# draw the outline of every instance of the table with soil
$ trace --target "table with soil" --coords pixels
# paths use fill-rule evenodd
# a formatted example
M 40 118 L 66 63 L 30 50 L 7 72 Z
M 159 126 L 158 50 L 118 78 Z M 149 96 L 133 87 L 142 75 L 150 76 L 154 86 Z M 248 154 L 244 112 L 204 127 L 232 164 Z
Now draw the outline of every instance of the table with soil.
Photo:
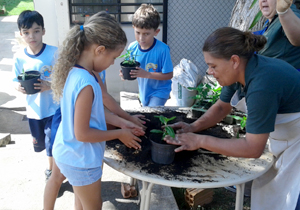
M 273 155 L 266 149 L 260 158 L 256 159 L 252 158 L 235 158 L 225 156 L 200 149 L 196 151 L 185 151 L 176 153 L 174 162 L 169 165 L 162 165 L 154 163 L 151 158 L 150 143 L 148 137 L 142 137 L 142 150 L 129 149 L 121 142 L 117 140 L 107 142 L 104 161 L 108 165 L 118 171 L 131 177 L 142 181 L 143 185 L 141 192 L 141 202 L 140 209 L 145 210 L 149 209 L 151 191 L 154 184 L 162 185 L 181 188 L 215 188 L 236 185 L 237 190 L 236 197 L 236 209 L 242 209 L 243 204 L 244 186 L 245 182 L 251 181 L 266 172 L 272 166 L 273 160 Z M 223 138 L 230 138 L 230 135 L 224 130 L 222 125 L 219 125 L 202 132 L 205 135 L 211 135 Z M 160 126 L 160 124 L 151 119 L 153 125 Z M 149 123 L 145 136 L 148 136 Z M 183 120 L 183 116 L 178 116 L 179 120 Z M 168 116 L 168 113 L 164 113 L 164 116 Z

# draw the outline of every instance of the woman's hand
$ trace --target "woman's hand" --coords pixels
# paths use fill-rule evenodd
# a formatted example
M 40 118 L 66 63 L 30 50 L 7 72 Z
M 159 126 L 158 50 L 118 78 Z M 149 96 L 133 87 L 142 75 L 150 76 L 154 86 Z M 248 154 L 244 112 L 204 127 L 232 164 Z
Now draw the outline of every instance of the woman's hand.
M 43 92 L 51 89 L 51 85 L 50 82 L 40 79 L 37 80 L 41 82 L 39 83 L 34 83 L 34 87 L 35 85 L 34 89 L 40 89 L 40 92 Z
M 142 142 L 140 138 L 139 138 L 133 134 L 132 130 L 126 129 L 122 129 L 123 132 L 122 133 L 121 137 L 119 137 L 119 140 L 124 143 L 127 147 L 136 149 L 140 149 L 141 147 L 141 145 L 137 142 Z
M 184 150 L 188 150 L 191 151 L 196 150 L 200 148 L 198 140 L 201 135 L 196 134 L 192 133 L 183 133 L 181 134 L 177 134 L 176 133 L 175 138 L 173 138 L 167 135 L 164 139 L 168 144 L 178 145 L 181 146 L 177 148 L 176 147 L 175 152 L 179 152 Z
M 168 125 L 168 126 L 173 128 L 173 129 L 177 131 L 175 132 L 179 134 L 182 133 L 193 132 L 190 124 L 183 122 L 179 122 L 172 124 Z M 164 126 L 163 127 L 164 129 Z
M 292 4 L 293 2 L 293 0 L 277 0 L 276 10 L 279 12 L 284 12 L 288 10 Z

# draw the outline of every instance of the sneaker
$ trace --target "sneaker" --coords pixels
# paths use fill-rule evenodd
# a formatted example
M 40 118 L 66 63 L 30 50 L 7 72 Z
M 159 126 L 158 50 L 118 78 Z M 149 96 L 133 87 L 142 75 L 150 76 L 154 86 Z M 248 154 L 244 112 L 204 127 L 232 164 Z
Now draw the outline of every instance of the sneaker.
M 236 187 L 234 186 L 227 186 L 229 187 L 224 187 L 225 189 L 234 193 L 236 193 Z
M 52 173 L 52 170 L 46 169 L 44 173 L 45 173 L 46 181 L 45 179 L 46 183 L 50 177 Z
M 227 186 L 229 187 L 224 187 L 225 189 L 234 193 L 236 193 L 236 186 Z M 244 196 L 249 197 L 251 196 L 251 191 L 245 189 L 244 194 Z

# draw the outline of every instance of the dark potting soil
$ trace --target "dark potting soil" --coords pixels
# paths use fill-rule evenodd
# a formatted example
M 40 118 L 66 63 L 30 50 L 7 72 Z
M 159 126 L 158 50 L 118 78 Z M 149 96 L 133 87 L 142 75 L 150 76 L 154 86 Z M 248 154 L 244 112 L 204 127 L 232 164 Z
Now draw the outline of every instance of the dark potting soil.
M 39 76 L 41 75 L 31 74 L 26 74 L 24 80 L 29 80 L 37 78 L 41 77 Z M 21 80 L 22 80 L 22 75 L 18 76 L 18 79 Z
M 125 65 L 122 61 L 121 65 L 123 67 L 132 67 L 133 68 L 141 66 L 140 65 L 140 63 L 136 61 L 135 64 L 133 64 L 125 63 Z
M 218 154 L 202 153 L 203 149 L 198 150 L 194 151 L 184 151 L 176 153 L 175 158 L 172 164 L 166 165 L 161 165 L 153 162 L 151 158 L 151 144 L 149 138 L 150 130 L 155 129 L 161 129 L 161 124 L 158 118 L 154 117 L 156 115 L 161 115 L 154 113 L 129 113 L 132 114 L 142 114 L 150 121 L 146 121 L 146 125 L 147 127 L 145 136 L 139 138 L 143 141 L 140 143 L 142 148 L 139 150 L 131 149 L 125 146 L 122 142 L 118 140 L 108 141 L 106 144 L 108 149 L 115 149 L 125 162 L 132 162 L 143 170 L 150 174 L 157 174 L 163 176 L 167 179 L 179 175 L 188 170 L 194 166 L 192 159 L 198 158 L 201 161 L 202 158 L 208 160 L 204 156 L 209 156 L 217 160 L 222 160 L 228 157 Z M 206 135 L 214 136 L 220 138 L 230 138 L 233 136 L 223 129 L 223 126 L 218 125 L 203 131 L 199 132 L 199 134 Z M 166 111 L 162 115 L 169 118 L 175 116 L 177 117 L 173 121 L 169 121 L 168 124 L 171 124 L 180 121 L 190 123 L 196 120 L 192 119 L 186 117 L 186 113 L 183 113 L 171 111 L 170 112 Z M 172 177 L 167 177 L 167 174 L 171 174 Z

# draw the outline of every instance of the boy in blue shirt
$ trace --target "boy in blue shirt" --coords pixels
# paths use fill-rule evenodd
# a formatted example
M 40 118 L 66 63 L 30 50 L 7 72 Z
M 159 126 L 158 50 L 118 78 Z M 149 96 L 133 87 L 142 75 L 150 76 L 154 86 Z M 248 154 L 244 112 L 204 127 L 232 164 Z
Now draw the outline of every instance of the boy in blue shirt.
M 132 77 L 137 77 L 139 88 L 139 96 L 143 106 L 164 106 L 169 96 L 171 89 L 171 80 L 173 76 L 173 67 L 170 55 L 170 49 L 166 44 L 156 39 L 155 36 L 159 33 L 160 29 L 158 29 L 160 22 L 160 17 L 158 12 L 152 5 L 142 4 L 134 14 L 132 22 L 136 41 L 129 45 L 128 50 L 131 50 L 132 55 L 137 55 L 136 60 L 140 63 L 140 67 L 138 67 L 130 73 Z
M 45 172 L 46 180 L 50 177 L 52 168 L 52 144 L 50 140 L 51 132 L 51 126 L 52 118 L 59 104 L 55 104 L 52 98 L 52 91 L 50 88 L 50 77 L 54 60 L 54 56 L 57 50 L 57 47 L 44 44 L 41 37 L 45 34 L 45 31 L 43 17 L 36 11 L 24 10 L 19 16 L 17 22 L 21 36 L 28 46 L 15 54 L 14 58 L 13 75 L 13 81 L 17 83 L 15 86 L 17 90 L 25 94 L 27 93 L 18 81 L 18 75 L 24 70 L 24 72 L 34 70 L 39 71 L 41 75 L 39 82 L 34 84 L 36 89 L 41 90 L 34 94 L 26 96 L 26 103 L 27 116 L 31 133 L 33 140 L 34 152 L 41 152 L 46 148 L 49 164 Z

